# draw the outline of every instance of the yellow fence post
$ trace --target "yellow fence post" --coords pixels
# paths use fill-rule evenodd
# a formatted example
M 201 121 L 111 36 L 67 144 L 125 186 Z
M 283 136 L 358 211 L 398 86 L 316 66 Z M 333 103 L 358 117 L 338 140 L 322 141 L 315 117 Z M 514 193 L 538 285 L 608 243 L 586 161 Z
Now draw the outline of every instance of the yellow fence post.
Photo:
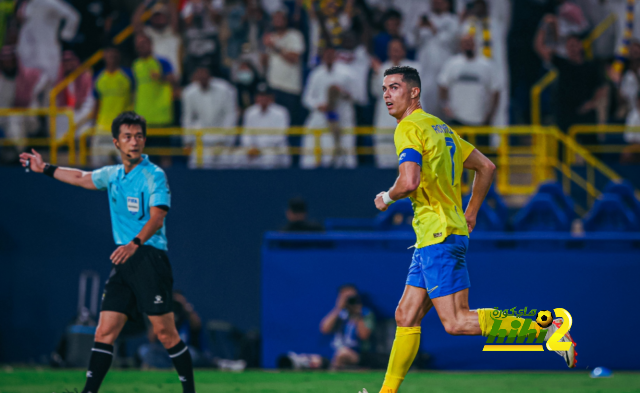
M 317 167 L 321 166 L 322 162 L 322 154 L 321 139 L 323 131 L 324 130 L 318 129 L 317 130 L 313 130 L 314 142 L 314 154 Z
M 200 130 L 196 132 L 196 165 L 198 168 L 202 168 L 203 164 L 203 132 L 204 131 Z
M 533 125 L 541 125 L 541 108 L 540 97 L 543 90 L 548 86 L 556 79 L 557 75 L 557 71 L 553 69 L 546 74 L 532 87 L 531 94 L 531 120 Z

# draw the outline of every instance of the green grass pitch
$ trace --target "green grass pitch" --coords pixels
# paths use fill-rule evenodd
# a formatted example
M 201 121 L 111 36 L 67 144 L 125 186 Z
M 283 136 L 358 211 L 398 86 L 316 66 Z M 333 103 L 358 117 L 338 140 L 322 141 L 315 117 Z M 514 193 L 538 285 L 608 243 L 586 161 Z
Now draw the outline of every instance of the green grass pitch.
M 430 372 L 410 373 L 402 387 L 401 393 L 427 392 L 431 393 L 514 392 L 574 392 L 578 393 L 601 392 L 640 392 L 640 373 L 615 373 L 611 379 L 590 379 L 587 372 L 554 373 L 532 372 L 528 373 L 460 372 Z M 197 393 L 219 392 L 224 393 L 356 393 L 364 387 L 371 393 L 377 393 L 384 376 L 384 372 L 352 372 L 342 373 L 320 372 L 283 372 L 251 371 L 236 373 L 200 370 L 196 372 Z M 81 391 L 84 383 L 84 370 L 48 370 L 26 369 L 0 370 L 0 393 L 60 393 Z M 180 393 L 182 389 L 174 371 L 127 371 L 113 370 L 107 376 L 99 393 Z

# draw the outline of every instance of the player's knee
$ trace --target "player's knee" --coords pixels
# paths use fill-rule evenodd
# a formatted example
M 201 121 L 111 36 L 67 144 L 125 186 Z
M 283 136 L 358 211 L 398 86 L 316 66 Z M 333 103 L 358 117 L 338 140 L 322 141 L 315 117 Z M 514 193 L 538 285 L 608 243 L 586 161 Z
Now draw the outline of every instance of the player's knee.
M 412 327 L 415 323 L 415 315 L 407 310 L 403 308 L 399 307 L 396 310 L 395 315 L 396 323 L 398 327 Z
M 464 335 L 465 333 L 464 326 L 453 319 L 452 321 L 443 321 L 443 325 L 445 329 L 446 332 L 451 335 Z

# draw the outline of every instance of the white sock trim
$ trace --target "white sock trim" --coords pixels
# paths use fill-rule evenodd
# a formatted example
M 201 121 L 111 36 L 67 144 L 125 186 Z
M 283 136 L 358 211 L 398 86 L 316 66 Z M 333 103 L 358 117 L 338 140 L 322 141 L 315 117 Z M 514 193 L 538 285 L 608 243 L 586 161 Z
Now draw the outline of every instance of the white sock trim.
M 168 355 L 171 357 L 169 358 L 174 358 L 179 356 L 184 353 L 184 352 L 188 350 L 188 348 L 186 345 L 185 348 L 179 352 L 173 355 Z
M 112 356 L 113 356 L 113 353 L 105 350 L 94 348 L 92 348 L 92 351 L 100 352 L 108 354 Z

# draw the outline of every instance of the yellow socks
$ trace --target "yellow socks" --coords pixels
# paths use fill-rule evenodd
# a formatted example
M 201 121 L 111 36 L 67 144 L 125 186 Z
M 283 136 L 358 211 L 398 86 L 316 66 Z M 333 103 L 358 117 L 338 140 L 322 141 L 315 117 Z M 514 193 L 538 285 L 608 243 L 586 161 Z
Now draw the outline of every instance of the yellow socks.
M 513 328 L 512 322 L 518 321 L 519 323 L 518 327 L 525 327 L 530 334 L 535 333 L 535 337 L 538 337 L 541 329 L 535 322 L 531 323 L 532 321 L 527 319 L 511 316 L 501 316 L 493 318 L 492 313 L 496 310 L 492 309 L 478 309 L 478 318 L 482 336 L 486 337 L 489 336 L 493 329 L 497 331 L 499 329 L 503 329 L 508 332 Z M 495 324 L 497 319 L 501 321 L 500 325 Z
M 420 342 L 421 327 L 397 327 L 395 340 L 392 349 L 385 379 L 380 393 L 396 393 L 409 370 L 418 351 Z

